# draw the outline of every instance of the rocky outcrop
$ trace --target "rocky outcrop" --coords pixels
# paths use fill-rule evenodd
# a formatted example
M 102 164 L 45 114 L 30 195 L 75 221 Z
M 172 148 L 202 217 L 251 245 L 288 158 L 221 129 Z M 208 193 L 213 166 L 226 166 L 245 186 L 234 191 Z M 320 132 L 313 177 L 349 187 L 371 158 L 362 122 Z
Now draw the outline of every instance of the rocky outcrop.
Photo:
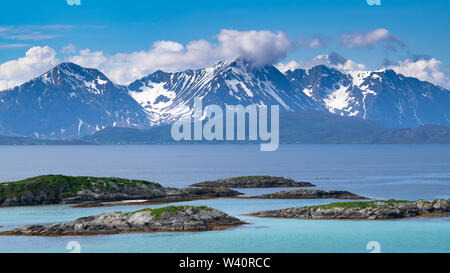
M 206 198 L 229 197 L 236 196 L 242 193 L 224 187 L 216 188 L 187 188 L 181 189 L 164 187 L 157 183 L 140 180 L 135 180 L 116 178 L 88 177 L 77 177 L 58 175 L 47 175 L 27 179 L 20 181 L 0 184 L 0 206 L 21 206 L 55 204 L 76 204 L 88 202 L 94 203 L 101 202 L 111 202 L 125 200 L 154 200 L 160 202 L 169 202 L 202 199 Z
M 178 206 L 180 207 L 170 206 L 168 207 L 153 209 L 146 209 L 129 213 L 116 212 L 112 213 L 106 213 L 93 216 L 80 218 L 72 222 L 41 225 L 30 225 L 18 228 L 8 231 L 0 232 L 0 235 L 43 236 L 69 236 L 109 234 L 140 232 L 160 232 L 205 231 L 215 229 L 221 229 L 246 224 L 238 219 L 222 212 L 208 207 Z
M 162 197 L 158 197 L 147 199 L 130 199 L 115 201 L 87 201 L 73 205 L 72 207 L 77 208 L 100 207 L 118 206 L 139 205 L 149 205 L 166 203 L 179 202 L 207 199 L 218 198 L 236 197 L 238 195 L 242 195 L 243 193 L 224 187 L 212 187 L 210 188 L 185 188 L 181 189 L 173 188 L 165 188 L 166 191 L 166 195 Z
M 278 192 L 249 197 L 249 198 L 264 199 L 316 199 L 323 198 L 344 199 L 368 199 L 368 198 L 361 196 L 355 194 L 347 191 L 338 191 L 334 190 L 328 191 L 318 190 L 314 190 L 296 189 L 298 190 L 286 191 L 280 191 Z
M 387 201 L 356 202 L 334 203 L 320 206 L 280 209 L 282 210 L 263 211 L 250 214 L 251 216 L 264 217 L 294 218 L 309 219 L 364 219 L 368 220 L 385 219 L 393 219 L 433 215 L 437 213 L 445 213 L 450 212 L 450 199 L 437 199 L 439 200 L 427 201 L 421 200 L 412 202 L 408 201 L 387 200 Z
M 234 197 L 243 194 L 239 192 L 231 189 L 227 187 L 223 187 L 201 188 L 189 187 L 191 188 L 184 188 L 180 189 L 176 188 L 166 188 L 166 198 L 170 200 L 171 198 L 176 199 L 180 199 L 187 198 L 185 199 L 194 198 L 209 198 L 230 197 Z
M 291 179 L 282 177 L 266 176 L 243 176 L 237 177 L 215 180 L 216 181 L 208 181 L 197 183 L 190 186 L 197 187 L 219 187 L 242 188 L 261 188 L 284 187 L 311 187 L 316 186 L 311 183 L 307 182 L 297 182 Z

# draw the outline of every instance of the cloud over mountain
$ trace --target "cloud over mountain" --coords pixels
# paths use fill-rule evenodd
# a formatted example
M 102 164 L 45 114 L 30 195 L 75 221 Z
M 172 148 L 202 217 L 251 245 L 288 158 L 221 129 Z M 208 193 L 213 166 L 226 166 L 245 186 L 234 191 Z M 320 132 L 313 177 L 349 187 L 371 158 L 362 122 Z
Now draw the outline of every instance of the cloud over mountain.
M 315 49 L 327 46 L 326 38 L 319 36 L 313 36 L 293 43 L 285 33 L 264 30 L 258 31 L 254 30 L 246 31 L 223 29 L 211 40 L 201 39 L 188 42 L 184 44 L 174 41 L 162 40 L 154 42 L 149 49 L 124 53 L 109 54 L 87 48 L 78 51 L 70 42 L 59 51 L 62 55 L 58 58 L 55 50 L 48 46 L 36 46 L 29 49 L 23 57 L 0 64 L 0 91 L 20 84 L 29 79 L 45 72 L 63 59 L 87 67 L 99 69 L 115 82 L 121 84 L 127 84 L 137 79 L 159 70 L 170 72 L 207 67 L 223 60 L 230 60 L 240 57 L 258 66 L 277 63 L 276 67 L 283 72 L 300 68 L 309 68 L 322 64 L 344 71 L 367 70 L 366 66 L 351 59 L 347 59 L 336 53 L 322 54 L 308 60 L 294 60 L 281 63 L 288 53 L 295 49 L 303 50 L 306 48 Z M 417 56 L 399 61 L 389 61 L 382 66 L 391 69 L 399 73 L 435 83 L 446 88 L 450 87 L 449 73 L 438 59 L 425 56 Z M 385 46 L 396 46 L 404 44 L 383 27 L 366 32 L 359 32 L 345 33 L 341 35 L 341 42 L 348 48 L 370 48 L 381 42 Z M 70 29 L 73 26 L 59 25 L 39 26 L 39 30 Z M 11 31 L 9 27 L 2 27 L 0 32 Z M 0 43 L 0 48 L 4 45 Z
M 446 74 L 444 70 L 441 61 L 437 60 L 437 59 L 425 56 L 415 56 L 398 62 L 394 62 L 387 66 L 387 67 L 403 75 L 411 77 L 415 77 L 421 80 L 430 82 L 439 85 L 448 89 L 450 88 L 450 80 L 447 72 Z
M 276 66 L 280 71 L 285 72 L 289 70 L 294 70 L 300 68 L 310 68 L 319 65 L 324 65 L 335 68 L 339 70 L 346 71 L 363 70 L 367 67 L 363 64 L 359 64 L 352 60 L 347 59 L 340 55 L 335 52 L 328 54 L 322 54 L 315 57 L 309 60 L 303 61 L 291 61 L 287 63 L 278 63 Z
M 172 41 L 156 41 L 149 50 L 129 53 L 120 53 L 110 56 L 105 55 L 102 51 L 92 51 L 88 49 L 81 50 L 78 55 L 70 57 L 69 60 L 83 66 L 96 68 L 105 72 L 110 78 L 119 83 L 128 83 L 135 79 L 146 75 L 157 70 L 161 70 L 173 72 L 182 70 L 199 68 L 211 65 L 221 60 L 229 60 L 239 57 L 246 59 L 257 65 L 271 64 L 284 57 L 294 45 L 284 32 L 258 31 L 240 31 L 223 29 L 216 37 L 218 42 L 214 43 L 207 40 L 200 40 L 192 41 L 184 45 L 180 43 Z
M 36 46 L 29 49 L 26 53 L 24 57 L 13 60 L 0 64 L 0 90 L 2 90 L 13 87 L 40 74 L 45 72 L 57 64 L 60 60 L 56 58 L 56 51 L 48 46 L 40 47 L 41 46 Z
M 391 34 L 388 29 L 383 28 L 379 28 L 365 32 L 341 33 L 340 40 L 343 45 L 348 48 L 372 48 L 377 44 L 383 42 L 389 42 L 396 43 L 401 46 L 404 46 L 403 42 L 399 39 Z

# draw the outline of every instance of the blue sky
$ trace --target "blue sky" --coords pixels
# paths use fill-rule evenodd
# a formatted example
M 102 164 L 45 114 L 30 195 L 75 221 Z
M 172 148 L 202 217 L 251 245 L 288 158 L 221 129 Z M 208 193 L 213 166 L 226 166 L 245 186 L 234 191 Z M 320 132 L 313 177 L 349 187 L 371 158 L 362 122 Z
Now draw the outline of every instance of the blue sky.
M 450 8 L 450 1 L 381 0 L 381 5 L 369 6 L 365 0 L 342 0 L 326 1 L 322 0 L 272 1 L 259 0 L 221 1 L 132 1 L 81 0 L 81 5 L 68 5 L 66 0 L 40 1 L 16 1 L 2 2 L 0 21 L 0 63 L 21 59 L 30 48 L 47 46 L 54 50 L 58 61 L 66 60 L 73 55 L 79 55 L 80 50 L 87 49 L 91 52 L 101 52 L 104 59 L 119 53 L 130 53 L 149 50 L 156 41 L 172 41 L 185 45 L 192 41 L 206 40 L 215 45 L 219 44 L 217 38 L 223 29 L 241 31 L 266 31 L 285 34 L 293 44 L 285 54 L 276 55 L 276 62 L 302 61 L 306 62 L 318 55 L 335 52 L 359 64 L 364 64 L 367 69 L 379 68 L 389 63 L 395 63 L 406 60 L 427 59 L 433 58 L 439 62 L 440 71 L 446 71 L 450 62 L 449 44 Z M 381 38 L 370 39 L 370 32 L 379 29 L 386 31 Z M 0 79 L 8 80 L 8 73 L 0 70 Z M 93 61 L 83 60 L 92 66 L 105 67 Z M 141 73 L 151 71 L 150 67 Z M 193 67 L 201 65 L 197 62 Z M 36 72 L 40 69 L 30 69 Z

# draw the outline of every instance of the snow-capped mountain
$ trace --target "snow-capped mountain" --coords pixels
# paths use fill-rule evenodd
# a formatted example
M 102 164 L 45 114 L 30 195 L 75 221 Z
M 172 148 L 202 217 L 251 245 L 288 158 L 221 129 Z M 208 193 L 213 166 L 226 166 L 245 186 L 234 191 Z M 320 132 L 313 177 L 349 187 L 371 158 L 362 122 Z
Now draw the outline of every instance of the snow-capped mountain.
M 222 105 L 247 105 L 251 104 L 266 105 L 280 105 L 280 110 L 285 111 L 324 110 L 322 106 L 302 92 L 298 92 L 281 72 L 273 66 L 269 65 L 261 67 L 256 67 L 243 59 L 239 58 L 229 62 L 221 62 L 212 67 L 196 70 L 188 70 L 183 72 L 169 73 L 158 71 L 132 83 L 128 86 L 131 96 L 143 106 L 149 113 L 154 124 L 169 123 L 183 115 L 192 115 L 194 98 L 200 97 L 204 106 L 211 104 Z
M 141 128 L 149 125 L 149 118 L 145 110 L 141 108 L 139 104 L 128 95 L 128 90 L 124 87 L 115 85 L 103 74 L 97 70 L 84 68 L 72 63 L 62 63 L 44 74 L 21 85 L 11 89 L 0 92 L 0 132 L 4 134 L 39 137 L 62 138 L 68 138 L 90 134 L 104 128 L 113 126 L 132 127 Z
M 46 138 L 72 138 L 87 135 L 108 127 L 146 128 L 156 125 L 169 124 L 183 115 L 192 115 L 194 98 L 201 97 L 204 107 L 210 104 L 224 105 L 280 105 L 280 109 L 285 112 L 322 111 L 344 116 L 354 116 L 377 122 L 386 127 L 417 127 L 424 124 L 431 123 L 450 126 L 450 91 L 426 82 L 398 74 L 391 70 L 361 71 L 346 73 L 322 65 L 306 70 L 299 69 L 282 73 L 273 66 L 256 67 L 243 59 L 239 58 L 233 61 L 221 62 L 210 68 L 172 73 L 158 71 L 149 75 L 126 86 L 116 85 L 98 70 L 81 67 L 72 63 L 62 63 L 46 73 L 19 86 L 0 92 L 0 134 Z
M 323 106 L 332 113 L 345 116 L 355 116 L 376 122 L 386 127 L 399 128 L 417 127 L 429 123 L 445 125 L 450 126 L 450 91 L 434 85 L 428 82 L 421 81 L 415 78 L 406 77 L 391 70 L 357 71 L 346 73 L 322 65 L 306 70 L 300 69 L 285 72 L 286 76 L 297 90 L 307 95 Z

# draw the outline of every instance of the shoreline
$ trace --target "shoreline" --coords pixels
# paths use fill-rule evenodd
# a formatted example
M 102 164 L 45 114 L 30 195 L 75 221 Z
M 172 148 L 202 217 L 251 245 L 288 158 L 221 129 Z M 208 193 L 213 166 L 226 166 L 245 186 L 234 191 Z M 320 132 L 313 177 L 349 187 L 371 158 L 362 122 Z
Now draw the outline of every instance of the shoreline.
M 79 218 L 73 221 L 56 223 L 28 225 L 0 232 L 0 236 L 27 236 L 50 237 L 73 236 L 110 235 L 124 233 L 144 233 L 167 232 L 195 232 L 217 230 L 221 230 L 246 224 L 247 223 L 235 217 L 229 215 L 219 210 L 204 206 L 167 206 L 160 208 L 147 208 L 132 212 L 115 212 L 105 213 Z
M 239 223 L 226 225 L 224 224 L 212 224 L 210 228 L 206 229 L 195 229 L 183 231 L 173 230 L 143 230 L 145 229 L 129 230 L 111 231 L 86 233 L 82 234 L 77 233 L 55 234 L 23 234 L 12 231 L 0 231 L 0 238 L 3 236 L 12 236 L 35 237 L 73 237 L 96 236 L 102 236 L 102 235 L 106 236 L 113 235 L 124 234 L 131 233 L 129 234 L 142 233 L 175 233 L 198 232 L 203 232 L 223 230 L 229 229 L 240 226 L 245 225 L 252 224 L 242 221 Z
M 318 206 L 296 207 L 274 210 L 269 210 L 246 214 L 248 216 L 267 218 L 287 218 L 294 219 L 317 220 L 323 219 L 332 220 L 376 220 L 403 219 L 424 216 L 432 217 L 441 214 L 450 214 L 450 199 L 437 199 L 429 201 L 421 200 L 414 201 L 394 200 L 389 200 L 364 201 L 342 202 L 337 202 Z
M 244 216 L 260 218 L 266 218 L 283 219 L 298 220 L 302 221 L 303 220 L 308 220 L 315 221 L 328 220 L 341 221 L 339 220 L 348 221 L 395 221 L 412 219 L 425 218 L 444 218 L 449 217 L 450 219 L 450 212 L 445 213 L 439 212 L 434 212 L 432 213 L 428 213 L 415 216 L 404 217 L 400 218 L 375 219 L 366 219 L 344 218 L 322 218 L 318 219 L 306 218 L 297 218 L 282 216 L 259 216 L 254 214 L 256 213 L 245 214 L 241 214 L 241 216 Z
M 155 199 L 156 200 L 147 200 L 139 202 L 134 202 L 134 200 L 126 200 L 131 202 L 123 202 L 124 200 L 119 201 L 115 202 L 95 203 L 87 203 L 71 204 L 67 204 L 72 208 L 81 208 L 104 207 L 126 206 L 147 205 L 152 205 L 167 204 L 185 202 L 203 200 L 208 200 L 221 198 L 225 198 L 230 199 L 237 198 L 239 197 L 203 197 L 197 198 L 194 197 L 190 198 L 183 198 L 171 200 L 163 201 Z

